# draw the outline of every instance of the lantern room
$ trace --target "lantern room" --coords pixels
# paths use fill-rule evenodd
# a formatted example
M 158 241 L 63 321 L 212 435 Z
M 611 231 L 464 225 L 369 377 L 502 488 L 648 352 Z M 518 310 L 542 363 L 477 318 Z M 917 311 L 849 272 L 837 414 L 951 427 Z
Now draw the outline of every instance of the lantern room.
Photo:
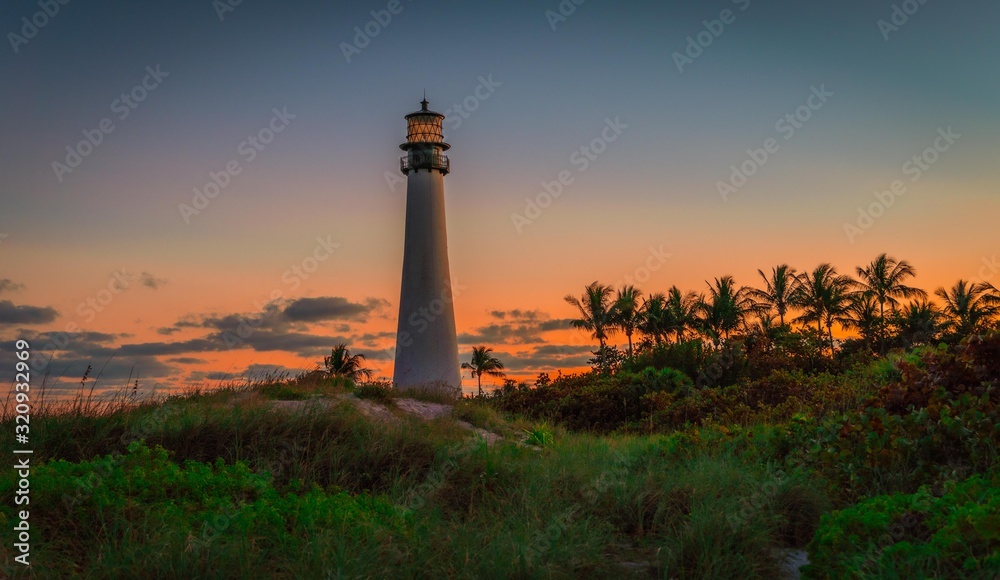
M 448 157 L 442 153 L 449 149 L 450 145 L 444 142 L 442 124 L 445 116 L 428 109 L 429 102 L 425 98 L 421 103 L 421 110 L 409 114 L 405 116 L 407 123 L 407 141 L 399 146 L 408 154 L 401 158 L 401 169 L 403 173 L 408 175 L 410 171 L 429 170 L 438 170 L 447 175 L 450 169 L 450 163 Z

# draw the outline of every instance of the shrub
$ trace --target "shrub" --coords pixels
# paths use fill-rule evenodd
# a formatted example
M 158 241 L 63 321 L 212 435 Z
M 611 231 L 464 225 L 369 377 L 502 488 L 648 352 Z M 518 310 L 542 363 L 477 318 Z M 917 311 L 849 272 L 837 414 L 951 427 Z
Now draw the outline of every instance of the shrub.
M 221 569 L 234 576 L 280 576 L 287 553 L 295 547 L 318 541 L 330 550 L 328 558 L 356 556 L 365 550 L 370 558 L 378 551 L 378 534 L 389 536 L 403 529 L 404 520 L 385 498 L 314 488 L 303 493 L 279 494 L 265 476 L 254 473 L 243 463 L 226 464 L 220 459 L 210 463 L 188 461 L 177 465 L 165 449 L 134 442 L 125 455 L 110 455 L 76 463 L 59 460 L 32 469 L 32 502 L 46 508 L 32 511 L 31 525 L 39 541 L 32 553 L 32 565 L 42 567 L 42 574 L 52 577 L 86 576 L 129 577 L 205 577 L 218 575 Z M 15 473 L 8 469 L 0 479 L 0 496 L 10 499 L 17 485 Z M 0 520 L 12 518 L 13 501 L 5 501 L 0 510 Z M 9 543 L 12 527 L 4 525 Z
M 553 437 L 552 432 L 543 427 L 537 427 L 530 430 L 527 429 L 523 430 L 526 436 L 525 443 L 531 445 L 540 447 L 544 447 L 552 443 Z
M 995 577 L 1000 568 L 1000 476 L 989 478 L 975 476 L 937 497 L 927 486 L 912 494 L 883 495 L 866 500 L 855 506 L 824 516 L 819 529 L 809 547 L 810 565 L 804 571 L 808 578 L 870 577 L 922 578 L 935 577 Z
M 362 399 L 370 399 L 379 401 L 385 404 L 392 404 L 392 386 L 382 383 L 367 383 L 356 386 L 354 393 L 357 398 Z

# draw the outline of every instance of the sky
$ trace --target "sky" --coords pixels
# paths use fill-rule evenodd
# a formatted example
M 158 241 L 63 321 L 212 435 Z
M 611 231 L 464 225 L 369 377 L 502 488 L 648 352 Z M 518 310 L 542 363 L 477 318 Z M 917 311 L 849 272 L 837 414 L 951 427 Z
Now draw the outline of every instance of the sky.
M 634 2 L 591 0 L 480 2 L 418 1 L 323 2 L 247 0 L 100 3 L 11 0 L 0 7 L 0 79 L 0 379 L 13 379 L 15 339 L 30 341 L 36 366 L 55 388 L 76 389 L 88 364 L 108 387 L 139 377 L 141 388 L 161 392 L 252 374 L 309 371 L 340 341 L 366 355 L 378 375 L 390 378 L 399 294 L 406 187 L 398 166 L 406 114 L 417 109 L 425 90 L 432 109 L 444 114 L 452 171 L 445 179 L 451 268 L 458 292 L 454 306 L 463 360 L 473 345 L 491 345 L 516 379 L 584 367 L 594 345 L 586 334 L 567 327 L 574 310 L 562 299 L 593 281 L 637 284 L 643 291 L 704 290 L 707 280 L 729 274 L 742 284 L 757 284 L 757 271 L 785 262 L 803 271 L 829 261 L 847 274 L 885 251 L 916 266 L 918 286 L 932 290 L 964 278 L 998 282 L 1000 193 L 994 171 L 1000 151 L 999 3 L 983 0 L 947 4 L 942 0 Z

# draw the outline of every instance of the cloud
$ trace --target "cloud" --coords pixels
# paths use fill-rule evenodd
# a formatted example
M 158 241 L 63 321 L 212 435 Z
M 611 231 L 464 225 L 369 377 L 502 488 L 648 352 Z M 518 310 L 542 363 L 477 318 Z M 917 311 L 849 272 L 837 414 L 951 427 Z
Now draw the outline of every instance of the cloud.
M 172 358 L 166 359 L 167 362 L 171 362 L 179 364 L 203 364 L 208 362 L 207 360 L 199 358 L 193 357 L 176 357 Z
M 139 279 L 142 285 L 154 290 L 169 282 L 165 279 L 159 278 L 148 272 L 144 271 L 140 273 Z
M 386 300 L 373 298 L 369 298 L 362 303 L 353 303 L 342 297 L 318 297 L 316 298 L 303 298 L 292 301 L 283 309 L 282 314 L 288 321 L 313 322 L 336 319 L 366 321 L 368 316 L 389 304 Z
M 458 336 L 459 343 L 467 345 L 496 344 L 527 344 L 543 342 L 542 333 L 554 330 L 569 328 L 568 319 L 550 319 L 547 313 L 537 310 L 525 310 L 516 309 L 507 311 L 495 310 L 489 312 L 490 316 L 497 321 L 478 328 L 471 332 L 463 333 Z
M 174 355 L 197 352 L 206 352 L 226 350 L 227 346 L 221 341 L 204 338 L 200 338 L 177 342 L 152 342 L 122 345 L 120 349 L 121 353 L 126 356 L 151 356 Z
M 303 331 L 307 330 L 309 324 L 330 320 L 355 321 L 366 322 L 368 317 L 385 309 L 390 304 L 385 299 L 368 298 L 361 302 L 354 302 L 342 297 L 316 297 L 299 299 L 288 301 L 274 301 L 263 306 L 260 312 L 244 314 L 232 313 L 228 314 L 190 315 L 183 317 L 171 326 L 157 329 L 160 335 L 171 335 L 179 330 L 189 328 L 203 328 L 225 333 L 244 334 L 250 329 L 263 330 L 271 330 L 276 332 Z M 341 322 L 335 326 L 336 332 L 345 333 L 350 332 L 350 326 Z
M 26 340 L 32 345 L 32 356 L 47 357 L 56 352 L 60 352 L 81 357 L 108 357 L 114 354 L 117 349 L 112 346 L 124 335 L 87 331 L 70 333 L 57 331 L 47 332 L 38 332 L 23 328 L 19 328 L 15 335 Z M 0 350 L 14 349 L 14 340 L 7 342 L 0 342 Z
M 79 356 L 72 352 L 67 352 L 53 355 L 45 372 L 49 376 L 46 380 L 46 387 L 64 384 L 74 385 L 79 388 L 80 380 L 89 364 L 92 368 L 87 385 L 88 390 L 95 379 L 106 388 L 122 386 L 124 380 L 134 381 L 138 377 L 141 388 L 145 380 L 162 379 L 173 376 L 180 370 L 176 367 L 164 363 L 152 357 L 131 357 L 113 356 L 114 352 L 103 356 Z M 13 380 L 13 366 L 10 371 L 0 368 L 0 381 Z
M 10 301 L 4 300 L 0 302 L 0 325 L 21 324 L 25 324 L 29 325 L 50 323 L 55 320 L 58 315 L 57 311 L 50 307 L 40 307 L 24 305 L 15 305 Z
M 585 345 L 541 345 L 529 351 L 521 351 L 501 357 L 510 371 L 548 371 L 556 368 L 567 367 L 581 367 L 588 366 L 588 362 L 593 356 L 594 347 Z
M 20 290 L 24 288 L 23 284 L 16 283 L 9 279 L 5 278 L 0 279 L 0 292 L 11 291 L 15 291 Z
M 503 320 L 508 319 L 525 321 L 536 320 L 542 318 L 547 318 L 547 314 L 541 312 L 537 310 L 527 310 L 516 309 L 507 311 L 496 310 L 490 311 L 489 314 L 495 318 Z
M 571 328 L 572 319 L 553 319 L 544 321 L 539 324 L 539 330 L 545 332 L 545 331 L 562 330 Z
M 532 355 L 537 356 L 542 356 L 563 357 L 584 354 L 591 355 L 597 347 L 590 345 L 566 345 L 549 344 L 536 347 Z
M 500 324 L 492 324 L 475 329 L 474 332 L 458 334 L 458 343 L 467 345 L 498 344 L 527 344 L 543 341 L 536 327 L 524 325 Z
M 124 356 L 169 356 L 193 353 L 216 352 L 223 352 L 248 348 L 259 352 L 280 351 L 292 352 L 307 357 L 315 356 L 339 343 L 349 343 L 351 339 L 341 336 L 320 335 L 298 332 L 277 332 L 270 330 L 247 327 L 239 332 L 215 332 L 204 337 L 174 342 L 151 342 L 122 345 L 119 350 Z

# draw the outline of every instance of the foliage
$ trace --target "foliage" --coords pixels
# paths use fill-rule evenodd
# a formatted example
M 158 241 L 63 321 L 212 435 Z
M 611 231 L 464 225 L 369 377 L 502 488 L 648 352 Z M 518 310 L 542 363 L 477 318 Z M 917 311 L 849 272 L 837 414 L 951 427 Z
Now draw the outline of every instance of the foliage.
M 594 372 L 602 374 L 612 374 L 618 372 L 619 370 L 626 361 L 626 355 L 613 346 L 600 346 L 597 351 L 593 351 L 594 357 L 587 360 Z
M 566 295 L 563 299 L 578 311 L 580 318 L 572 320 L 571 324 L 575 328 L 586 330 L 590 332 L 592 337 L 599 341 L 599 347 L 603 349 L 609 332 L 614 329 L 614 314 L 612 288 L 596 281 L 586 287 L 583 295 L 579 298 L 572 295 Z
M 370 399 L 385 403 L 391 403 L 393 397 L 392 386 L 391 384 L 380 382 L 373 382 L 371 383 L 364 383 L 355 387 L 354 392 L 355 397 L 362 399 Z
M 524 429 L 523 431 L 526 436 L 525 443 L 529 445 L 533 445 L 539 447 L 544 447 L 552 443 L 553 437 L 551 431 L 541 426 L 533 429 Z
M 301 391 L 288 384 L 282 383 L 275 383 L 264 387 L 259 391 L 264 398 L 272 400 L 302 400 L 307 396 Z
M 372 371 L 363 367 L 366 357 L 364 354 L 352 355 L 346 344 L 341 344 L 332 349 L 330 356 L 324 357 L 323 365 L 329 376 L 343 378 L 356 382 L 363 380 L 371 380 L 373 376 Z
M 143 577 L 151 571 L 185 577 L 212 576 L 225 569 L 235 576 L 268 576 L 280 573 L 284 554 L 303 543 L 316 542 L 330 550 L 327 558 L 345 560 L 350 557 L 349 545 L 371 541 L 376 533 L 391 537 L 402 529 L 405 521 L 386 499 L 364 494 L 353 496 L 339 490 L 314 487 L 298 492 L 279 493 L 265 474 L 254 473 L 245 463 L 226 464 L 220 459 L 208 464 L 189 460 L 181 464 L 173 462 L 165 449 L 133 442 L 124 455 L 109 455 L 75 463 L 59 460 L 36 467 L 32 473 L 32 503 L 45 508 L 32 510 L 32 523 L 37 543 L 32 555 L 34 566 L 46 571 L 46 575 L 76 576 L 80 572 L 121 577 Z M 0 495 L 9 497 L 17 486 L 15 474 L 8 469 L 0 481 Z M 254 542 L 253 551 L 242 546 L 247 540 Z M 4 517 L 11 517 L 7 503 L 4 507 Z
M 473 377 L 477 379 L 478 393 L 481 397 L 483 393 L 481 383 L 482 376 L 485 374 L 490 376 L 501 377 L 505 376 L 504 372 L 505 367 L 502 361 L 492 355 L 492 349 L 485 346 L 474 346 L 470 362 L 461 364 L 461 369 L 470 370 Z
M 517 389 L 497 392 L 493 400 L 500 410 L 559 422 L 572 429 L 608 432 L 640 420 L 652 401 L 647 395 L 658 393 L 690 393 L 694 383 L 682 372 L 667 368 L 659 370 L 649 367 L 637 373 L 621 372 L 616 375 L 589 374 L 564 376 L 556 379 L 544 387 Z
M 942 288 L 936 289 L 935 293 L 943 302 L 942 311 L 945 317 L 945 327 L 952 332 L 952 337 L 962 337 L 986 330 L 990 325 L 994 318 L 1000 314 L 1000 294 L 995 287 L 986 282 L 975 283 L 960 279 L 951 289 Z
M 914 493 L 876 496 L 849 508 L 826 515 L 809 547 L 811 565 L 804 570 L 807 577 L 820 578 L 857 577 L 885 578 L 970 577 L 995 577 L 1000 571 L 1000 477 L 995 473 L 990 477 L 973 476 L 940 494 L 925 486 Z
M 622 573 L 622 562 L 639 563 L 638 575 L 701 577 L 778 574 L 775 548 L 807 540 L 825 506 L 823 498 L 809 493 L 809 482 L 764 463 L 746 464 L 734 453 L 706 453 L 659 438 L 599 437 L 567 433 L 555 427 L 519 422 L 504 427 L 498 414 L 470 411 L 484 401 L 464 399 L 462 414 L 515 437 L 487 446 L 446 420 L 375 422 L 345 406 L 304 407 L 300 414 L 273 410 L 258 397 L 235 398 L 232 394 L 197 395 L 110 416 L 90 417 L 86 429 L 78 416 L 38 415 L 40 455 L 32 470 L 32 503 L 46 507 L 33 513 L 32 570 L 6 566 L 0 573 L 12 577 L 386 577 L 491 577 L 501 570 L 522 577 L 606 577 Z M 0 477 L 0 520 L 4 546 L 12 543 L 14 473 L 10 469 Z M 91 451 L 124 443 L 108 435 L 124 425 L 128 433 L 141 424 L 148 445 L 135 441 L 125 450 L 94 456 Z M 517 444 L 522 429 L 538 433 L 545 452 Z M 680 377 L 652 371 L 645 379 L 671 389 Z M 51 445 L 71 433 L 76 446 Z M 71 461 L 64 452 L 88 456 Z

